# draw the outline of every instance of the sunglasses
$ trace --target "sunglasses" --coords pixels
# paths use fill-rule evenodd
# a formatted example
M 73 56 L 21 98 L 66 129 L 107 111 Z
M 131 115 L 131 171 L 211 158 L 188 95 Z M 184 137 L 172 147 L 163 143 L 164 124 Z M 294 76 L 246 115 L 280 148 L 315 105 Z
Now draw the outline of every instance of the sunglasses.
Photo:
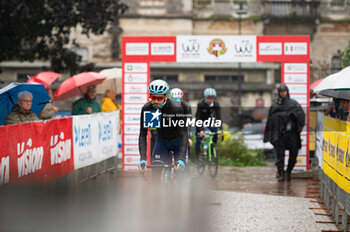
M 151 95 L 150 97 L 152 101 L 161 101 L 165 99 L 165 96 L 157 96 Z

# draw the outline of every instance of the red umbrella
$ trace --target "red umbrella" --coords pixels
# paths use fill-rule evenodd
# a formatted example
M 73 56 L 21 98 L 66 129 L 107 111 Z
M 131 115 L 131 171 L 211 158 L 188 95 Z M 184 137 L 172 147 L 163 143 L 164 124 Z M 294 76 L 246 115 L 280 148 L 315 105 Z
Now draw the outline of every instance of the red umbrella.
M 35 82 L 44 84 L 45 89 L 46 88 L 50 86 L 61 74 L 53 72 L 42 72 L 32 76 L 29 80 L 28 78 L 27 82 Z
M 320 79 L 314 82 L 310 85 L 310 89 L 312 89 L 312 90 L 321 83 L 324 79 L 325 78 L 321 79 Z
M 60 101 L 86 92 L 88 86 L 92 85 L 96 85 L 99 84 L 104 81 L 107 77 L 99 73 L 93 72 L 84 72 L 71 77 L 65 80 L 59 87 L 56 91 L 52 101 Z

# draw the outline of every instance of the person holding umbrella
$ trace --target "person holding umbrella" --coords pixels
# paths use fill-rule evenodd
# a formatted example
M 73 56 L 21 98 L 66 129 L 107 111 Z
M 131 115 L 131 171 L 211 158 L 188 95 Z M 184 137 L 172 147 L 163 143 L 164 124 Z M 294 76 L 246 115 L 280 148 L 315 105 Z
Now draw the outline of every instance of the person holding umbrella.
M 73 103 L 72 115 L 77 115 L 90 114 L 94 113 L 101 112 L 101 108 L 100 104 L 96 101 L 96 87 L 95 85 L 91 85 L 87 87 L 87 90 L 84 96 Z
M 27 122 L 39 121 L 38 117 L 37 116 L 31 109 L 32 108 L 33 96 L 29 91 L 22 91 L 18 93 L 17 100 L 17 105 L 14 105 L 13 110 L 6 118 L 5 123 L 5 125 L 16 124 Z

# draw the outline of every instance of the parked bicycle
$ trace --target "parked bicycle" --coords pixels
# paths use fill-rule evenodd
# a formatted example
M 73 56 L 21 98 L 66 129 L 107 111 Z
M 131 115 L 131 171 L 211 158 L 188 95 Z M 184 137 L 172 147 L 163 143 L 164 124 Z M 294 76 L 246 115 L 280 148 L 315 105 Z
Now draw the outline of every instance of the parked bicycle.
M 213 142 L 213 138 L 216 134 L 220 134 L 217 132 L 206 132 L 204 137 L 202 141 L 202 157 L 200 154 L 199 159 L 197 165 L 197 170 L 200 176 L 204 173 L 205 167 L 207 163 L 208 165 L 208 170 L 210 175 L 213 179 L 217 176 L 218 168 L 218 157 L 215 143 Z M 224 139 L 223 135 L 222 137 L 222 141 Z

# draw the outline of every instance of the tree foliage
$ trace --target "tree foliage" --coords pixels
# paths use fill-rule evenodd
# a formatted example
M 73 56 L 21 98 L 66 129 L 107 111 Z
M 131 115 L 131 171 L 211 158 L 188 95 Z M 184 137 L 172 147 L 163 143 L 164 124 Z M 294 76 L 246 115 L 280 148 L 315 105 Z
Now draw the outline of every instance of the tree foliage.
M 118 0 L 24 0 L 2 0 L 0 4 L 0 31 L 2 32 L 0 36 L 0 61 L 13 60 L 27 61 L 42 60 L 51 60 L 51 68 L 55 71 L 71 70 L 71 72 L 77 69 L 80 57 L 66 47 L 69 42 L 69 36 L 72 29 L 79 25 L 82 27 L 82 33 L 88 36 L 91 34 L 100 35 L 108 30 L 108 25 L 118 25 L 118 17 L 124 13 L 128 6 Z M 80 45 L 76 44 L 77 48 Z
M 349 44 L 345 47 L 344 52 L 343 50 L 340 54 L 340 57 L 343 69 L 344 68 L 350 66 L 350 41 L 349 39 Z

